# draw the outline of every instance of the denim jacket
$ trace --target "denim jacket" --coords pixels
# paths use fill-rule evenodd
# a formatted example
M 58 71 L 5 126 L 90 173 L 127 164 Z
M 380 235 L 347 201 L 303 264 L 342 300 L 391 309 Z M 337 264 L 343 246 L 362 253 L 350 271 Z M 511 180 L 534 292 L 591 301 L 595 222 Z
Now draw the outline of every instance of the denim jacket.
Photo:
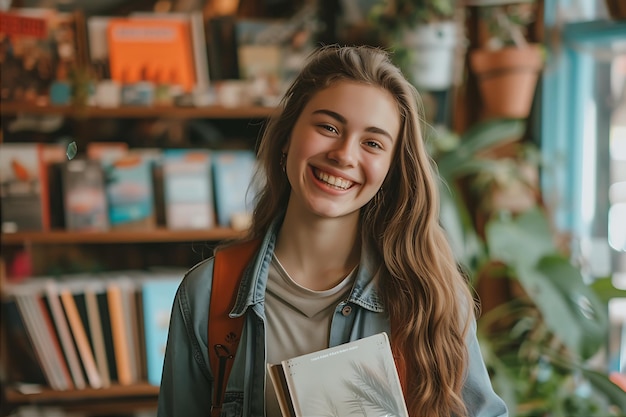
M 210 415 L 214 378 L 209 365 L 207 342 L 207 325 L 213 266 L 213 257 L 191 268 L 180 285 L 173 305 L 158 404 L 158 417 L 197 417 Z M 278 225 L 274 225 L 264 238 L 258 251 L 244 273 L 235 306 L 232 310 L 231 317 L 245 315 L 245 321 L 238 349 L 227 385 L 221 417 L 261 417 L 265 416 L 264 401 L 266 362 L 264 298 L 269 267 L 275 247 Z M 334 346 L 385 331 L 390 334 L 390 326 L 388 317 L 375 288 L 375 267 L 363 249 L 357 276 L 348 298 L 337 305 L 332 319 L 329 346 Z M 470 416 L 483 417 L 508 416 L 507 409 L 504 403 L 493 391 L 481 354 L 475 334 L 475 321 L 467 338 L 469 357 L 467 377 L 463 390 L 463 395 Z

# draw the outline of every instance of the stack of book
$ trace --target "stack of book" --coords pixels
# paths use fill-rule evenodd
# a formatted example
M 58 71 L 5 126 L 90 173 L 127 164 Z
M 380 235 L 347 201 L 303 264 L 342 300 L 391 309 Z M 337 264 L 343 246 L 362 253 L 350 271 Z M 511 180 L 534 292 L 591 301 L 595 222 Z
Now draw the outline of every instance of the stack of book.
M 144 382 L 159 386 L 172 302 L 184 273 L 181 269 L 166 272 L 122 271 L 96 275 L 70 275 L 55 279 L 46 277 L 33 277 L 23 283 L 5 285 L 2 297 L 3 330 L 7 336 L 9 364 L 7 371 L 10 381 L 47 386 L 55 390 L 66 390 L 90 388 L 98 389 L 108 387 L 114 384 L 129 385 Z

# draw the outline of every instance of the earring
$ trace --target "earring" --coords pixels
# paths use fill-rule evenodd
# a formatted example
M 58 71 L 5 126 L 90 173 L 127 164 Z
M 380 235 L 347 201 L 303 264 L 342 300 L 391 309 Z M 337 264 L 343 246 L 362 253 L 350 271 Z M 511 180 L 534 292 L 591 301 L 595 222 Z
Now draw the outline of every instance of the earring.
M 286 159 L 287 155 L 284 151 L 283 153 L 282 151 L 280 161 L 279 163 L 284 173 L 285 172 L 286 174 Z

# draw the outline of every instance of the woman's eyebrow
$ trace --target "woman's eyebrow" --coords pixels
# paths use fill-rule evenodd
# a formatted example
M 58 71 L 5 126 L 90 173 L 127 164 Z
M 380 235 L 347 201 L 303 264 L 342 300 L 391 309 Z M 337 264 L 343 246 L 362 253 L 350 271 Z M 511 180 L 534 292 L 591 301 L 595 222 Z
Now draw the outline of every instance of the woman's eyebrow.
M 313 114 L 324 114 L 329 116 L 335 119 L 339 122 L 343 124 L 347 124 L 347 119 L 340 114 L 331 110 L 325 109 L 318 109 L 313 112 Z M 364 129 L 368 132 L 384 135 L 393 143 L 393 139 L 391 135 L 386 131 L 384 129 L 373 126 L 371 126 Z
M 335 112 L 327 109 L 318 109 L 313 112 L 313 114 L 324 114 L 329 116 L 335 119 L 340 122 L 340 123 L 345 124 L 347 123 L 347 119 L 338 113 Z

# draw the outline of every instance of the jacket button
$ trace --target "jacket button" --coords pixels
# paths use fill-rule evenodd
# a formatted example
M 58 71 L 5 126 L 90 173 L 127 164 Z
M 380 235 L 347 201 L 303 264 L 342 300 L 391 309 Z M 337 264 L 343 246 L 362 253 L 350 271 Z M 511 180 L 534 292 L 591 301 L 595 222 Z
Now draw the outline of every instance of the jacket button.
M 352 308 L 351 306 L 347 305 L 342 308 L 342 314 L 345 316 L 347 316 L 351 314 Z

